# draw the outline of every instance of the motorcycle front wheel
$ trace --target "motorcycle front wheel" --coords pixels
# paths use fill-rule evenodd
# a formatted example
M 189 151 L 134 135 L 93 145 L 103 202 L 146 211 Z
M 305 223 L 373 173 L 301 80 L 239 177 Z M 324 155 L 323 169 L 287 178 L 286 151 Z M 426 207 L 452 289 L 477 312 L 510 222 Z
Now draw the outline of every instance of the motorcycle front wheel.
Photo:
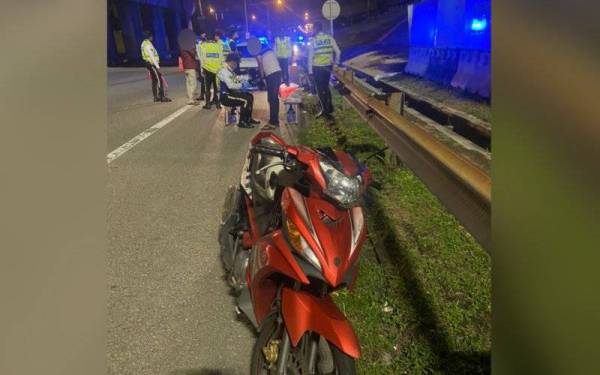
M 283 336 L 285 327 L 282 323 L 278 323 L 277 318 L 278 314 L 271 314 L 265 321 L 259 336 L 255 344 L 252 356 L 251 375 L 272 375 L 277 373 L 277 360 L 273 361 L 273 354 L 278 352 Z M 324 375 L 356 375 L 355 362 L 353 358 L 343 353 L 339 349 L 322 338 L 321 337 L 318 347 L 317 364 L 315 370 L 315 374 Z M 309 336 L 307 333 L 301 340 L 296 348 L 291 348 L 286 365 L 286 375 L 302 375 L 309 374 Z

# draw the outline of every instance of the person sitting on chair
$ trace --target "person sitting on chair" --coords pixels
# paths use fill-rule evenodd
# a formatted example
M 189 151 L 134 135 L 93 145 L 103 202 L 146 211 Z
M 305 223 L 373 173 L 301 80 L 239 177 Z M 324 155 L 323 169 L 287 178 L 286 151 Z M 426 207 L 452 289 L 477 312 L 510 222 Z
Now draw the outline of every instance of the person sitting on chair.
M 256 125 L 260 124 L 260 121 L 253 119 L 252 114 L 254 97 L 251 93 L 247 91 L 248 87 L 247 81 L 242 82 L 237 76 L 235 72 L 239 64 L 240 58 L 238 54 L 231 53 L 226 56 L 225 62 L 217 75 L 220 82 L 220 101 L 222 105 L 229 107 L 241 107 L 240 120 L 238 126 L 244 128 L 252 128 Z

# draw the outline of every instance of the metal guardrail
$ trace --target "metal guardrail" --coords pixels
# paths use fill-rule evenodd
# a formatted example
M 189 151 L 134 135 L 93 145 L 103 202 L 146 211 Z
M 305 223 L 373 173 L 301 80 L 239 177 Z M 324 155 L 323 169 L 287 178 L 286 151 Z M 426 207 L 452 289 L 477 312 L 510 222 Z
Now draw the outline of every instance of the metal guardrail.
M 356 80 L 352 71 L 337 67 L 334 71 L 336 77 L 345 87 L 349 93 L 345 98 L 398 156 L 406 166 L 413 171 L 463 225 L 472 236 L 490 253 L 491 237 L 491 178 L 487 173 L 465 159 L 420 127 L 402 116 L 391 107 L 401 101 L 401 94 L 392 93 L 386 103 L 365 91 Z

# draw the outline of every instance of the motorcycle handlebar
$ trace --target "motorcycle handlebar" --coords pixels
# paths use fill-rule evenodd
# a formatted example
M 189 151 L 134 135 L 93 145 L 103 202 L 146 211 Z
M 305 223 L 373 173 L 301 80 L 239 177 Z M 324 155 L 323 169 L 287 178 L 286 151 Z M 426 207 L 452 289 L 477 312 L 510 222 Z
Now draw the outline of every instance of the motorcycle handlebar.
M 282 149 L 276 148 L 260 145 L 257 145 L 253 146 L 252 151 L 256 152 L 273 156 L 284 157 L 287 155 L 286 151 Z

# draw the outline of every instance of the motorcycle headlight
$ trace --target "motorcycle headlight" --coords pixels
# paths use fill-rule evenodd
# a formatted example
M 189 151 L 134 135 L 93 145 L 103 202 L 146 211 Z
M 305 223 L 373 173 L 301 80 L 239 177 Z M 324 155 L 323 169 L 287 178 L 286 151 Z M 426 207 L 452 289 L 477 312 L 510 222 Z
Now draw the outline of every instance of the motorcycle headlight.
M 292 245 L 296 251 L 320 271 L 322 270 L 320 263 L 318 259 L 310 246 L 303 237 L 300 232 L 297 226 L 288 218 L 286 220 L 286 227 L 288 236 Z
M 320 160 L 319 163 L 326 181 L 326 188 L 324 189 L 324 193 L 339 203 L 342 207 L 349 208 L 354 206 L 359 203 L 361 196 L 361 181 L 360 176 L 350 177 L 340 171 L 330 163 L 325 160 Z

